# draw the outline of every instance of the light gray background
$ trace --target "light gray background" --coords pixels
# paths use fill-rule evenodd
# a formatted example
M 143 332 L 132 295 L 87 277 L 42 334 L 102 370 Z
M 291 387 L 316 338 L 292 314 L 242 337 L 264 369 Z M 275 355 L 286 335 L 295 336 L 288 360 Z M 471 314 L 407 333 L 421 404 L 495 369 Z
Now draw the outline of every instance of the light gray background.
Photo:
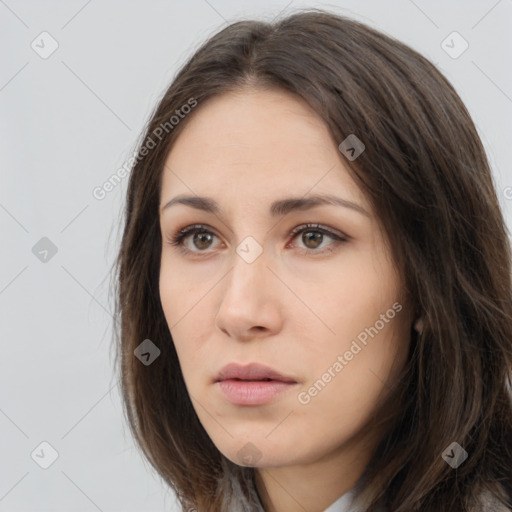
M 512 123 L 512 68 L 510 64 L 512 24 L 512 0 L 453 1 L 397 0 L 318 2 L 207 0 L 179 1 L 41 1 L 0 0 L 0 127 L 0 216 L 1 240 L 0 291 L 0 511 L 176 511 L 173 495 L 165 488 L 136 451 L 124 422 L 110 355 L 112 321 L 108 274 L 118 243 L 118 221 L 127 179 L 100 201 L 92 197 L 93 188 L 100 186 L 130 157 L 141 130 L 155 104 L 182 63 L 203 40 L 226 24 L 244 17 L 272 17 L 299 7 L 324 7 L 357 18 L 411 45 L 435 63 L 454 85 L 473 116 L 490 157 L 497 188 L 508 225 L 512 225 L 511 127 Z M 441 42 L 455 30 L 469 43 L 469 48 L 455 60 L 441 48 Z M 49 32 L 60 47 L 45 60 L 30 46 L 43 30 Z M 47 469 L 42 469 L 30 455 L 45 440 L 58 452 L 58 459 Z M 48 237 L 59 251 L 42 263 L 31 250 L 42 237 Z M 48 459 L 50 451 L 43 447 L 38 460 Z

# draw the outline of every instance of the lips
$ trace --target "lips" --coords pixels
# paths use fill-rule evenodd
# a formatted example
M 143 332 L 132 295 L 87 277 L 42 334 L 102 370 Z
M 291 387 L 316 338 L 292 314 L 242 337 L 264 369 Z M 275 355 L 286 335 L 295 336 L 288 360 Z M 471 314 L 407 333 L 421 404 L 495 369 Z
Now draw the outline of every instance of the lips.
M 244 366 L 239 365 L 235 363 L 231 363 L 224 367 L 218 374 L 214 384 L 220 391 L 224 397 L 235 406 L 264 406 L 278 400 L 278 396 L 282 397 L 287 392 L 299 385 L 292 377 L 285 375 L 269 367 L 255 363 Z
M 215 381 L 216 382 L 227 380 L 254 381 L 276 381 L 288 383 L 297 383 L 292 377 L 283 374 L 269 367 L 256 363 L 252 363 L 248 365 L 244 366 L 235 363 L 231 363 L 222 368 L 222 369 L 217 375 Z

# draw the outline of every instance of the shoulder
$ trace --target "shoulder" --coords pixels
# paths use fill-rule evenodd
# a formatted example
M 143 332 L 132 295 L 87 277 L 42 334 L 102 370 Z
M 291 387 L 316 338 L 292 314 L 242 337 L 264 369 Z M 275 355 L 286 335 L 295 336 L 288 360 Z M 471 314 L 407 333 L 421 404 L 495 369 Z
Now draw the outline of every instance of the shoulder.
M 512 509 L 502 504 L 501 501 L 490 492 L 489 491 L 485 491 L 480 494 L 479 501 L 479 506 L 478 511 L 482 510 L 486 512 L 512 512 Z
M 470 512 L 512 512 L 512 509 L 503 504 L 492 492 L 488 490 L 481 492 L 478 498 L 478 502 L 470 510 Z M 363 512 L 368 507 L 363 506 L 361 502 L 358 502 L 355 508 L 350 510 L 350 512 Z M 392 512 L 381 502 L 378 507 L 378 512 Z M 507 493 L 503 493 L 504 496 Z

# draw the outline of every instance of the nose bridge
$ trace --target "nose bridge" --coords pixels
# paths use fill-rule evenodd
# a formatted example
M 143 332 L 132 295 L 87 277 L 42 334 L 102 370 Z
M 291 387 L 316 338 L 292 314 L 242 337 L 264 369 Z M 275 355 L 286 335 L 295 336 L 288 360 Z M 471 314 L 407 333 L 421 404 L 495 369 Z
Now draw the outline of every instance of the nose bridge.
M 259 337 L 263 334 L 276 333 L 282 328 L 282 304 L 276 302 L 275 289 L 277 285 L 275 277 L 267 266 L 269 262 L 269 254 L 253 237 L 248 237 L 240 242 L 231 256 L 231 268 L 222 286 L 216 319 L 216 324 L 219 329 L 236 339 L 251 339 L 255 336 Z
M 263 247 L 250 236 L 237 246 L 236 252 L 233 256 L 233 262 L 232 269 L 228 278 L 228 290 L 225 291 L 238 295 L 242 295 L 250 293 L 254 297 L 260 293 L 261 289 L 266 288 L 267 280 L 266 274 L 271 273 L 267 267 L 267 254 L 263 252 Z

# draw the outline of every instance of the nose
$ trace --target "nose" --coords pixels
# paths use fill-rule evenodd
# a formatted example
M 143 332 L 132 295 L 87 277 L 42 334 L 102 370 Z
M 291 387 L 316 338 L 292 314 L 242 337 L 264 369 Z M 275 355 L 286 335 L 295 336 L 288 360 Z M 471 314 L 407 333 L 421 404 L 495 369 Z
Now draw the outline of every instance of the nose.
M 218 310 L 215 321 L 218 328 L 230 337 L 240 340 L 249 340 L 256 337 L 265 337 L 279 332 L 282 326 L 282 300 L 283 286 L 273 273 L 267 266 L 268 262 L 264 251 L 256 260 L 249 263 L 236 253 L 233 257 L 233 266 L 231 270 L 219 284 L 221 296 Z

